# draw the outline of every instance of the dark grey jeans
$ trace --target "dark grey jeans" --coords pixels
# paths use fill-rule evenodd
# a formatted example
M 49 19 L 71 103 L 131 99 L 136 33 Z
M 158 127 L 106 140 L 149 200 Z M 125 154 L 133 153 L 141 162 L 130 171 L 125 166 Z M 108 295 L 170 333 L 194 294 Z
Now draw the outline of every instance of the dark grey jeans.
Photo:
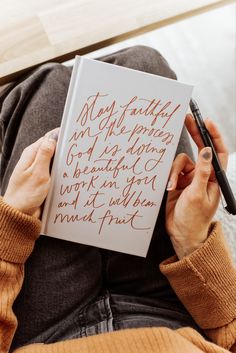
M 21 291 L 14 305 L 14 310 L 19 322 L 12 346 L 12 350 L 27 343 L 40 342 L 47 343 L 130 327 L 161 326 L 176 328 L 188 325 L 199 329 L 176 296 L 165 277 L 161 274 L 158 267 L 159 263 L 174 253 L 171 243 L 165 229 L 165 194 L 147 257 L 143 258 L 99 249 L 52 238 L 41 236 L 36 243 L 35 249 L 25 265 L 25 280 Z M 71 69 L 59 64 L 50 63 L 40 67 L 11 85 L 0 96 L 0 115 L 2 146 L 1 172 L 0 176 L 2 192 L 4 194 L 11 174 L 24 148 L 52 129 L 60 125 L 64 105 L 71 73 Z M 143 46 L 135 46 L 98 59 L 107 62 L 172 78 L 177 78 L 164 59 L 156 50 Z M 191 149 L 186 131 L 183 130 L 177 153 L 184 151 L 191 155 Z

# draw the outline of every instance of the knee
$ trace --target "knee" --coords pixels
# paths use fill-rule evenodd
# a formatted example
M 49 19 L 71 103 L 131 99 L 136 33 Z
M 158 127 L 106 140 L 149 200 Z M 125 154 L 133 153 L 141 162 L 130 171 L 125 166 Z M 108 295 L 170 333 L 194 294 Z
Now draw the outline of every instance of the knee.
M 132 64 L 132 68 L 139 70 L 169 78 L 175 79 L 177 78 L 175 73 L 170 67 L 166 59 L 162 56 L 160 52 L 153 48 L 147 46 L 141 45 L 136 45 L 138 46 L 131 47 L 127 49 L 127 53 L 130 57 Z
M 69 85 L 71 74 L 72 68 L 70 68 L 58 63 L 50 63 L 48 64 L 42 65 L 40 69 L 46 72 L 44 74 L 44 79 L 45 83 L 47 83 L 52 91 L 54 91 L 57 89 L 67 90 Z

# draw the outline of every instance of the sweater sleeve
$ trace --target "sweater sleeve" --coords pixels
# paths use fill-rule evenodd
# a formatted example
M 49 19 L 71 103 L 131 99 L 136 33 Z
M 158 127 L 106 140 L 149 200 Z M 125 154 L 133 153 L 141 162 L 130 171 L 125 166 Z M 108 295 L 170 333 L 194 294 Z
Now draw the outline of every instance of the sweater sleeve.
M 24 214 L 6 204 L 2 198 L 0 198 L 0 353 L 8 353 L 17 325 L 17 320 L 12 309 L 13 304 L 21 288 L 23 282 L 24 268 L 24 263 L 32 252 L 35 241 L 39 235 L 41 226 L 41 222 L 37 219 Z
M 230 252 L 224 239 L 220 223 L 216 222 L 213 225 L 210 235 L 202 247 L 180 260 L 175 256 L 164 261 L 160 266 L 161 271 L 167 278 L 179 298 L 196 322 L 215 343 L 233 352 L 236 352 L 236 272 Z

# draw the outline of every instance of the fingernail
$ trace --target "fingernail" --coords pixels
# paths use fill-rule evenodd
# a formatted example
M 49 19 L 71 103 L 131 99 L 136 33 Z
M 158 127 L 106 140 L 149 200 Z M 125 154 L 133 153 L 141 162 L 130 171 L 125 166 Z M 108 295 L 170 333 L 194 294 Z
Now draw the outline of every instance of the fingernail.
M 169 180 L 167 185 L 166 190 L 171 190 L 172 186 L 172 182 L 173 181 Z
M 212 152 L 211 147 L 205 147 L 202 152 L 202 157 L 206 160 L 210 160 L 212 156 Z
M 58 133 L 52 132 L 48 137 L 49 140 L 52 140 L 57 141 L 58 139 Z

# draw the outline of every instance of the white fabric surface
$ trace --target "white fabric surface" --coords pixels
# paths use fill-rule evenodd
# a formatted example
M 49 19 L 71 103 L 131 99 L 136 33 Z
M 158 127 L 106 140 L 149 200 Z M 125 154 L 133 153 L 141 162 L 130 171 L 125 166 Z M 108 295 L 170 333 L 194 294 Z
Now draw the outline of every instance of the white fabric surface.
M 236 265 L 236 216 L 229 215 L 224 209 L 222 203 L 221 203 L 217 211 L 215 218 L 216 219 L 221 221 L 224 231 L 224 233 L 232 253 L 233 258 Z M 230 155 L 227 173 L 228 178 L 233 191 L 234 195 L 236 195 L 236 152 L 235 152 Z

